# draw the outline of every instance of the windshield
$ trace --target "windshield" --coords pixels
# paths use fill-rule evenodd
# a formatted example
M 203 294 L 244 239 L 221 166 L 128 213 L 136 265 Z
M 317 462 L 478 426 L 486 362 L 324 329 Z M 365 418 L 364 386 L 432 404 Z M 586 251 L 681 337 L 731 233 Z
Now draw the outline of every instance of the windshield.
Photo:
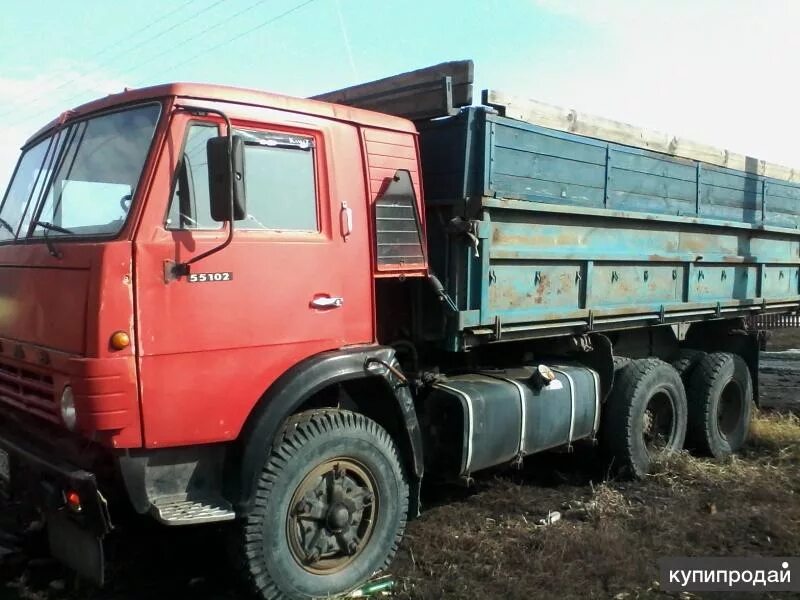
M 150 104 L 75 122 L 26 150 L 19 163 L 0 210 L 0 241 L 45 236 L 110 236 L 119 232 L 126 219 L 150 146 L 160 112 L 160 104 Z

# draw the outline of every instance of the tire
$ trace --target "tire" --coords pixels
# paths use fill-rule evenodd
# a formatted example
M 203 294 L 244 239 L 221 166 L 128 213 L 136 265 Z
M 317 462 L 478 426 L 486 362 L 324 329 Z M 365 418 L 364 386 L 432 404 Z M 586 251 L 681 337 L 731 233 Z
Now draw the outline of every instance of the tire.
M 689 414 L 687 434 L 687 445 L 696 453 L 720 459 L 737 452 L 744 444 L 748 436 L 753 410 L 753 388 L 750 372 L 744 360 L 737 355 L 729 353 L 712 353 L 703 357 L 692 372 L 687 392 L 689 403 Z
M 678 373 L 683 381 L 688 391 L 689 380 L 692 372 L 697 364 L 706 354 L 705 352 L 699 350 L 689 349 L 681 349 L 678 358 L 671 363 Z
M 613 356 L 613 361 L 614 369 L 615 373 L 620 370 L 626 366 L 630 363 L 632 359 L 627 357 L 621 356 Z
M 258 485 L 255 506 L 242 524 L 238 542 L 246 578 L 258 597 L 266 600 L 301 599 L 336 596 L 350 591 L 390 563 L 402 538 L 407 518 L 409 489 L 395 444 L 387 432 L 375 422 L 362 415 L 343 410 L 323 409 L 299 414 L 290 418 L 266 458 Z
M 685 389 L 678 373 L 672 366 L 656 358 L 632 360 L 617 371 L 613 386 L 602 415 L 601 446 L 614 472 L 620 475 L 641 478 L 648 474 L 654 457 L 682 449 L 685 437 L 687 420 L 687 403 Z

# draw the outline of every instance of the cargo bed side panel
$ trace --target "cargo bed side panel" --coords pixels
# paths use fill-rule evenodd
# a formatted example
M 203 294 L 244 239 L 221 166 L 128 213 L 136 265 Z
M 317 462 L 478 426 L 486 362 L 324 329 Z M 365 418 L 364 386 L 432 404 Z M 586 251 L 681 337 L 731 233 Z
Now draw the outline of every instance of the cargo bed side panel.
M 452 234 L 431 238 L 431 255 L 435 264 L 447 265 L 446 285 L 460 308 L 446 344 L 454 350 L 489 341 L 748 315 L 757 312 L 791 311 L 800 307 L 800 183 L 769 179 L 754 172 L 740 171 L 566 133 L 474 109 L 421 130 L 423 164 L 436 164 L 438 155 L 449 168 L 424 172 L 429 207 L 447 207 L 446 219 L 460 216 L 477 223 L 479 243 L 477 257 L 465 237 Z

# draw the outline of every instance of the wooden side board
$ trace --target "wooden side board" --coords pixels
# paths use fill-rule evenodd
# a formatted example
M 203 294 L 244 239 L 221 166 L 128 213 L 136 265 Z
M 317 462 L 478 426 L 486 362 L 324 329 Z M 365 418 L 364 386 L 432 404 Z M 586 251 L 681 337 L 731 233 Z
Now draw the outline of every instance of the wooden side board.
M 403 117 L 413 120 L 428 119 L 452 114 L 458 107 L 467 106 L 472 103 L 472 91 L 474 75 L 474 69 L 472 60 L 448 62 L 358 85 L 313 96 L 312 99 L 376 111 Z
M 495 90 L 482 90 L 482 104 L 495 108 L 504 116 L 528 122 L 540 126 L 622 144 L 738 170 L 776 179 L 795 182 L 800 181 L 800 169 L 794 169 L 707 145 L 617 121 L 514 96 Z

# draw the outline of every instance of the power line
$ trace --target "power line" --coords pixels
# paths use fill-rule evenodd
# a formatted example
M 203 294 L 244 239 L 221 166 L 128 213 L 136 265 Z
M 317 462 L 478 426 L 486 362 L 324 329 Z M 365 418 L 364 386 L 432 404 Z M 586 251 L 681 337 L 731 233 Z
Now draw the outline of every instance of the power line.
M 211 52 L 236 40 L 251 34 L 288 16 L 317 1 L 318 0 L 306 0 L 299 4 L 242 32 L 234 34 L 218 43 L 204 49 L 196 53 L 184 60 L 167 67 L 162 73 L 167 73 L 183 65 L 193 61 L 206 53 Z M 31 121 L 51 111 L 47 108 L 19 121 L 23 123 Z M 184 43 L 200 35 L 214 27 L 211 27 L 180 43 Z M 265 0 L 260 0 L 258 2 L 241 11 L 237 15 L 252 8 Z M 75 98 L 79 97 L 84 94 L 79 94 L 66 99 L 64 104 Z M 224 0 L 219 1 L 208 7 L 207 10 Z M 133 69 L 134 72 L 141 65 L 137 65 Z M 175 48 L 170 47 L 170 51 Z M 166 51 L 160 54 L 166 54 Z
M 167 73 L 177 68 L 186 64 L 207 53 L 215 50 L 235 40 L 246 36 L 275 22 L 317 1 L 318 0 L 307 0 L 289 9 L 249 29 L 201 51 L 178 63 L 169 66 L 163 73 Z
M 186 0 L 186 1 L 140 28 L 126 36 L 126 41 L 130 41 L 143 32 L 151 28 L 155 25 L 163 21 L 194 1 L 195 0 Z M 103 48 L 92 56 L 95 59 L 106 54 L 113 49 L 119 49 L 119 44 L 113 44 Z M 25 103 L 37 97 L 36 96 L 20 97 L 17 102 L 11 104 L 17 106 Z M 64 80 L 58 87 L 43 91 L 42 94 L 49 94 L 69 83 L 69 80 Z M 1 114 L 0 117 L 15 111 L 11 110 Z M 80 79 L 80 77 L 72 79 Z
M 264 3 L 267 0 L 257 0 L 257 1 L 234 14 L 226 17 L 224 21 L 218 22 L 177 43 L 176 45 L 183 45 L 220 27 L 228 26 L 230 21 Z M 165 55 L 172 53 L 174 48 L 170 47 L 140 63 L 122 75 L 127 75 L 138 70 L 142 67 Z
M 47 94 L 51 94 L 67 86 L 85 79 L 88 75 L 98 73 L 101 69 L 106 67 L 113 63 L 117 58 L 130 53 L 176 29 L 196 19 L 224 2 L 226 0 L 216 0 L 216 1 L 197 12 L 185 20 L 179 21 L 130 47 L 119 51 L 113 54 L 109 60 L 96 64 L 94 69 L 77 77 L 66 80 L 56 87 L 48 91 Z M 27 106 L 38 104 L 47 96 L 41 95 L 30 100 Z M 18 111 L 12 110 L 0 113 L 0 118 Z M 25 119 L 26 121 L 44 114 L 41 111 Z M 68 98 L 63 102 L 68 102 L 82 94 L 78 94 Z M 183 4 L 179 8 L 184 7 L 193 0 L 189 0 Z M 149 29 L 152 23 L 142 29 Z M 169 14 L 174 14 L 174 10 Z M 44 111 L 48 113 L 49 109 Z
M 129 41 L 137 36 L 138 34 L 150 29 L 155 25 L 181 10 L 186 6 L 195 1 L 196 0 L 186 0 L 186 1 L 154 20 L 133 32 L 132 34 L 126 36 L 126 41 Z M 105 54 L 110 50 L 118 47 L 118 45 L 110 45 L 93 55 L 95 59 Z M 128 49 L 123 52 L 129 51 Z

